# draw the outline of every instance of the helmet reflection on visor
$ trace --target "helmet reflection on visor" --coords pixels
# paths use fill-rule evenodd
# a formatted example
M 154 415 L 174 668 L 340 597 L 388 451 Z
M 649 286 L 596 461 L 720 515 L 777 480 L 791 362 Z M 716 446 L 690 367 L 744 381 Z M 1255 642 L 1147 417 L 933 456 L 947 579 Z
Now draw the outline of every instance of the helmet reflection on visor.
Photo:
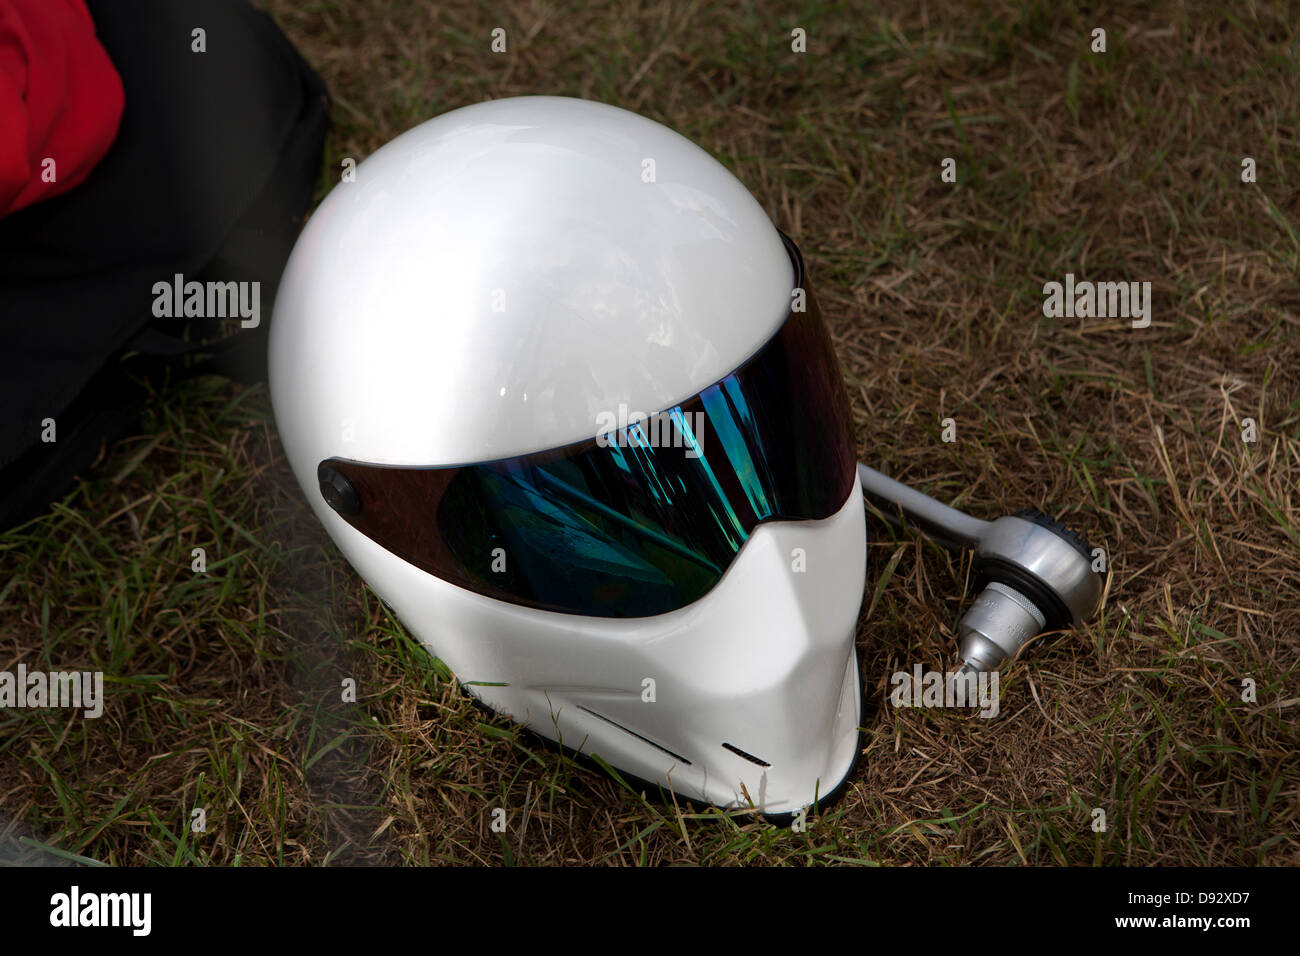
M 667 613 L 698 600 L 716 585 L 754 529 L 764 521 L 824 519 L 841 509 L 854 483 L 855 461 L 849 405 L 830 339 L 805 281 L 802 259 L 795 244 L 783 234 L 805 309 L 792 310 L 777 333 L 741 367 L 696 395 L 649 418 L 572 445 L 501 460 L 448 467 L 398 467 L 331 458 L 319 463 L 318 476 L 325 499 L 350 525 L 387 550 L 431 574 L 472 591 L 523 606 L 595 617 L 640 617 Z

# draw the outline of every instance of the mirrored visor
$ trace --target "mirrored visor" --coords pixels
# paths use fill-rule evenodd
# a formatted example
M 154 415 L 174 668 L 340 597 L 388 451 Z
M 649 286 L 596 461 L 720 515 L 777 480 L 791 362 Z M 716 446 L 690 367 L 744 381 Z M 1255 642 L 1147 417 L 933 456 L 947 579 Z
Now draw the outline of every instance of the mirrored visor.
M 453 584 L 511 603 L 557 612 L 600 617 L 644 617 L 674 611 L 703 597 L 717 583 L 757 526 L 765 521 L 825 519 L 841 509 L 853 485 L 856 464 L 849 404 L 831 342 L 805 280 L 801 256 L 791 240 L 783 235 L 795 266 L 796 288 L 804 290 L 776 335 L 737 370 L 681 404 L 564 447 L 496 461 L 450 467 L 394 467 L 335 458 L 321 462 L 317 473 L 325 499 L 351 526 L 397 556 Z

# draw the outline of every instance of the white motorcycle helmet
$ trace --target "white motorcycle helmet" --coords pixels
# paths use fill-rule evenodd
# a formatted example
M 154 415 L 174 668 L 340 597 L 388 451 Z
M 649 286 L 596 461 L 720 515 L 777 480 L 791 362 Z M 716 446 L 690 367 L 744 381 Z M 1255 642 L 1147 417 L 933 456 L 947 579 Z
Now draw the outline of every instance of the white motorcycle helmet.
M 843 786 L 859 751 L 860 688 L 854 640 L 865 575 L 866 535 L 847 396 L 796 249 L 736 178 L 705 152 L 663 125 L 607 105 L 571 98 L 521 96 L 458 109 L 422 124 L 380 149 L 328 195 L 299 238 L 282 279 L 269 339 L 274 413 L 289 461 L 316 514 L 347 559 L 411 632 L 489 708 L 576 752 L 598 756 L 624 774 L 698 802 L 782 815 L 830 798 Z

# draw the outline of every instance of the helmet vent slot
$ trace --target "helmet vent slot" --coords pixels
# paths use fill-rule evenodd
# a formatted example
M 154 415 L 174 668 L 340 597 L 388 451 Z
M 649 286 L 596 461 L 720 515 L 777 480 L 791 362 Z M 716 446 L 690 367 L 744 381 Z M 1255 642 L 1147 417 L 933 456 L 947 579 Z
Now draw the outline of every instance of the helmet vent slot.
M 770 763 L 744 751 L 729 743 L 723 742 L 722 746 L 726 749 L 746 760 L 759 766 L 766 768 L 771 766 Z
M 681 762 L 687 765 L 691 765 L 692 761 L 635 732 L 606 716 L 581 705 L 577 705 L 579 710 L 604 721 Z

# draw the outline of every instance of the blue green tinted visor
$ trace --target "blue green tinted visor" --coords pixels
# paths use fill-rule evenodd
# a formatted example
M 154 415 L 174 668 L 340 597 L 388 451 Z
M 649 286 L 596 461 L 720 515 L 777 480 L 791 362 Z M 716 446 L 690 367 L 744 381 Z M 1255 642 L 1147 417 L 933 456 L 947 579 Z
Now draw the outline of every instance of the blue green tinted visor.
M 455 585 L 510 603 L 557 612 L 599 617 L 644 617 L 673 611 L 700 599 L 717 583 L 757 526 L 766 521 L 824 519 L 841 510 L 853 486 L 856 464 L 849 405 L 833 348 L 805 279 L 801 255 L 785 236 L 805 308 L 791 311 L 776 335 L 736 371 L 684 402 L 639 421 L 625 421 L 596 437 L 563 447 L 507 459 L 452 467 L 394 467 L 336 458 L 322 461 L 317 471 L 323 497 L 353 528 L 404 560 Z

